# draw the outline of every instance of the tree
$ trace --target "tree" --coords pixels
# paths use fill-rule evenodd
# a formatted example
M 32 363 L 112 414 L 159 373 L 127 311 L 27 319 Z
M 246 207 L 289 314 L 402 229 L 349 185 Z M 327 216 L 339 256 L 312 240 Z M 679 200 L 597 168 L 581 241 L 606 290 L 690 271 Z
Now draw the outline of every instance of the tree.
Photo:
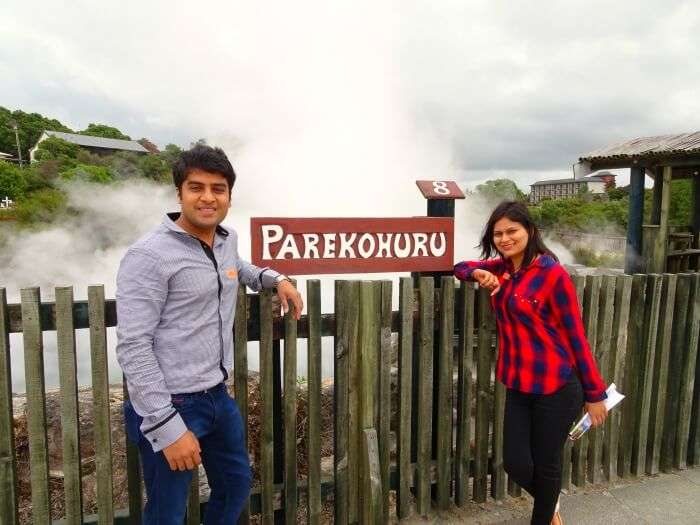
M 27 181 L 22 172 L 22 168 L 19 167 L 4 161 L 0 161 L 0 199 L 4 199 L 6 196 L 13 200 L 17 200 L 26 194 L 28 187 Z
M 158 181 L 162 181 L 170 177 L 170 166 L 168 162 L 159 155 L 146 155 L 140 157 L 138 164 L 143 176 L 150 179 Z
M 511 179 L 496 179 L 494 180 L 489 180 L 482 184 L 476 186 L 476 192 L 491 202 L 496 202 L 504 200 L 514 200 L 525 201 L 525 195 Z
M 178 146 L 174 144 L 167 144 L 161 154 L 165 161 L 172 165 L 177 159 L 183 150 Z
M 137 141 L 140 145 L 142 145 L 147 151 L 148 149 L 149 153 L 158 154 L 159 150 L 157 146 L 147 138 L 142 138 Z
M 100 137 L 125 140 L 132 140 L 129 136 L 123 133 L 118 129 L 114 127 L 102 124 L 90 123 L 86 129 L 79 132 L 80 134 Z
M 13 154 L 16 157 L 16 145 L 15 132 L 10 122 L 15 122 L 17 125 L 20 144 L 23 159 L 29 160 L 29 150 L 35 145 L 42 133 L 46 130 L 72 132 L 72 130 L 57 120 L 48 118 L 36 113 L 27 113 L 19 110 L 11 111 L 4 107 L 0 106 L 0 151 Z
M 58 159 L 63 156 L 73 159 L 77 158 L 81 148 L 77 145 L 56 137 L 48 137 L 39 144 L 35 153 L 35 159 L 38 161 L 53 159 Z

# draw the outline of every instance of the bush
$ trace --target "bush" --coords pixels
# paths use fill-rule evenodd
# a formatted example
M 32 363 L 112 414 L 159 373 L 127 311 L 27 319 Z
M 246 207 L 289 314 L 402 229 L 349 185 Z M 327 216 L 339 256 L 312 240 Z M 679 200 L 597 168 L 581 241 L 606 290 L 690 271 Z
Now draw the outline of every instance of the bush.
M 76 181 L 81 181 L 104 184 L 111 182 L 115 179 L 106 167 L 80 164 L 79 165 L 66 171 L 60 173 L 60 177 L 65 180 Z
M 18 201 L 15 210 L 15 214 L 19 222 L 23 224 L 33 224 L 41 222 L 50 222 L 66 210 L 66 197 L 64 193 L 56 189 L 46 188 L 34 192 Z
M 7 162 L 0 161 L 0 200 L 6 196 L 14 200 L 24 197 L 28 189 L 28 182 L 24 175 L 22 168 Z

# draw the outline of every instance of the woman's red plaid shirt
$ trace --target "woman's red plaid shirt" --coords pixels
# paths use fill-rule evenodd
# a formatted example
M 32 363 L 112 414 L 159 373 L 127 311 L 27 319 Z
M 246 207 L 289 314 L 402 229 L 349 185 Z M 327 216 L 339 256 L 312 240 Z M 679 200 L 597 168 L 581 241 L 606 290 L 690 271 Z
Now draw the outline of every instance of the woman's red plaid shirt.
M 550 255 L 541 255 L 527 267 L 514 272 L 510 260 L 497 259 L 459 262 L 454 269 L 454 275 L 461 280 L 472 280 L 473 271 L 480 268 L 498 276 L 502 288 L 491 299 L 495 314 L 499 340 L 499 350 L 496 373 L 499 380 L 509 388 L 528 393 L 549 394 L 564 386 L 573 371 L 577 372 L 582 384 L 586 401 L 595 402 L 606 398 L 606 385 L 600 375 L 585 335 L 575 288 L 566 270 Z

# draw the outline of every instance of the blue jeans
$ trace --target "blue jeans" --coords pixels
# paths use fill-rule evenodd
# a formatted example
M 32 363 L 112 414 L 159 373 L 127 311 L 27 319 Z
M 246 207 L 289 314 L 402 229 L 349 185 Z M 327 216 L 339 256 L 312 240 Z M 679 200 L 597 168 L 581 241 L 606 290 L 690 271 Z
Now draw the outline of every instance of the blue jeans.
M 221 384 L 205 392 L 190 394 L 177 394 L 172 396 L 172 402 L 190 431 L 194 433 L 200 443 L 202 463 L 206 472 L 211 491 L 203 521 L 205 525 L 235 524 L 249 495 L 251 483 L 251 473 L 248 455 L 244 441 L 244 428 L 237 404 L 228 394 L 225 385 Z M 194 471 L 175 471 L 171 470 L 162 452 L 154 453 L 152 447 L 140 431 L 141 418 L 128 400 L 124 406 L 126 429 L 129 439 L 138 444 L 142 465 L 147 498 L 144 514 L 144 525 L 182 525 L 185 519 L 189 488 Z

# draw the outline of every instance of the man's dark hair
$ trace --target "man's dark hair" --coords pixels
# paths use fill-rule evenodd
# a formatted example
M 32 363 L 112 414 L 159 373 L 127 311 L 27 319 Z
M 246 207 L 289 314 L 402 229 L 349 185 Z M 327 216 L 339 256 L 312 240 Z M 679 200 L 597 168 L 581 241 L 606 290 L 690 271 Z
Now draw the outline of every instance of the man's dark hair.
M 233 168 L 222 148 L 216 148 L 206 145 L 198 144 L 188 150 L 181 152 L 175 161 L 172 168 L 173 177 L 173 181 L 179 192 L 188 175 L 192 170 L 197 169 L 208 172 L 222 175 L 228 183 L 230 193 L 237 178 Z

